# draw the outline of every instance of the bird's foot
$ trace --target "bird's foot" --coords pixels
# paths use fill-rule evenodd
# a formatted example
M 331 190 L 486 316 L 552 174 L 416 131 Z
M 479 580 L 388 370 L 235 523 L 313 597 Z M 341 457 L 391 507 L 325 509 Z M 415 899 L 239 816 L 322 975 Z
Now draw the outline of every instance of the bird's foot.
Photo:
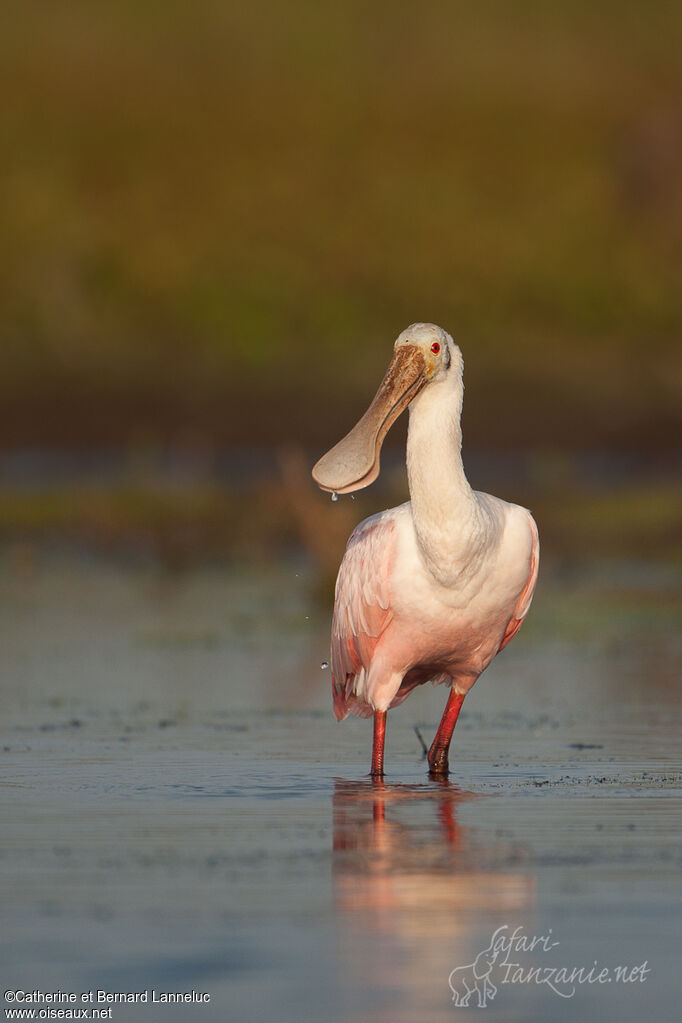
M 434 778 L 443 778 L 448 776 L 449 770 L 448 751 L 437 749 L 430 751 L 428 759 L 429 765 L 429 775 Z

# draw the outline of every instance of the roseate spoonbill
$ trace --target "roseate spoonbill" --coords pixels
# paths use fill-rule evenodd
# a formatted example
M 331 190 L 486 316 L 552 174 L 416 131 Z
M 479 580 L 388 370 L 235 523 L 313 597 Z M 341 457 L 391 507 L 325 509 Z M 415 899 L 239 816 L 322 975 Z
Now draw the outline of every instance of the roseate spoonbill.
M 432 775 L 447 775 L 450 741 L 464 698 L 482 672 L 518 631 L 530 606 L 538 572 L 539 544 L 537 527 L 528 509 L 470 489 L 461 460 L 461 414 L 463 395 L 463 358 L 451 336 L 435 324 L 415 323 L 398 336 L 389 368 L 368 410 L 351 431 L 315 464 L 312 476 L 322 489 L 342 495 L 365 487 L 378 478 L 382 440 L 397 417 L 409 405 L 407 464 L 411 501 L 363 520 L 352 533 L 338 574 L 332 626 L 331 659 L 334 712 L 340 721 L 350 713 L 374 719 L 371 775 L 382 777 L 387 710 L 401 703 L 418 684 L 448 684 L 450 693 L 427 759 Z

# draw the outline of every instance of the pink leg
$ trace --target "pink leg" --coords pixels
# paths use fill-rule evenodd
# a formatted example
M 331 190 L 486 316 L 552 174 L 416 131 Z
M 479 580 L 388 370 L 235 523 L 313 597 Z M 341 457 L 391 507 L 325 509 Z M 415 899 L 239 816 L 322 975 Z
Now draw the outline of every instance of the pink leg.
M 431 775 L 448 775 L 448 752 L 454 729 L 465 695 L 457 693 L 452 688 L 447 703 L 428 755 L 428 759 Z
M 383 777 L 383 765 L 386 717 L 386 711 L 375 711 L 374 716 L 374 723 L 372 755 L 371 776 L 375 778 L 379 778 Z

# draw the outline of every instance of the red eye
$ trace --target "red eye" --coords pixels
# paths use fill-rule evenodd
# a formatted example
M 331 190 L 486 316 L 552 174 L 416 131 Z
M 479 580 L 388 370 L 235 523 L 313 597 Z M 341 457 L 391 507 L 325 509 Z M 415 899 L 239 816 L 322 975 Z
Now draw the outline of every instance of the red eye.
M 438 354 L 440 350 L 440 345 L 438 342 L 434 342 L 431 346 L 431 350 L 434 354 Z

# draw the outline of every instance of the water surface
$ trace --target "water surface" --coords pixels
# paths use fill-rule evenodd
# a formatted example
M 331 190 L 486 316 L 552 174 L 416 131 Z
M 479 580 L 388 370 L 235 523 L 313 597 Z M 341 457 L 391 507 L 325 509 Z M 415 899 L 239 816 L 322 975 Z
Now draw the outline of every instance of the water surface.
M 0 937 L 3 990 L 202 991 L 212 996 L 208 1005 L 113 1005 L 113 1020 L 234 1020 L 447 1021 L 458 1013 L 448 981 L 454 968 L 470 964 L 497 934 L 552 935 L 553 947 L 516 954 L 522 967 L 645 967 L 645 980 L 578 983 L 571 998 L 543 983 L 505 982 L 501 952 L 490 976 L 497 990 L 483 1011 L 489 1020 L 639 1020 L 644 1013 L 672 1019 L 677 999 L 682 801 L 679 732 L 678 580 L 673 569 L 656 564 L 612 562 L 587 568 L 546 565 L 527 625 L 469 695 L 453 740 L 452 777 L 443 784 L 428 780 L 415 725 L 429 742 L 446 698 L 443 689 L 424 688 L 389 716 L 386 781 L 376 786 L 367 777 L 371 726 L 355 719 L 337 725 L 331 715 L 327 658 L 328 609 L 320 607 L 307 564 L 295 561 L 256 570 L 200 569 L 170 577 L 143 566 L 89 559 L 75 552 L 42 554 L 29 564 L 8 555 L 0 613 L 3 633 L 2 840 L 0 867 L 5 926 Z

